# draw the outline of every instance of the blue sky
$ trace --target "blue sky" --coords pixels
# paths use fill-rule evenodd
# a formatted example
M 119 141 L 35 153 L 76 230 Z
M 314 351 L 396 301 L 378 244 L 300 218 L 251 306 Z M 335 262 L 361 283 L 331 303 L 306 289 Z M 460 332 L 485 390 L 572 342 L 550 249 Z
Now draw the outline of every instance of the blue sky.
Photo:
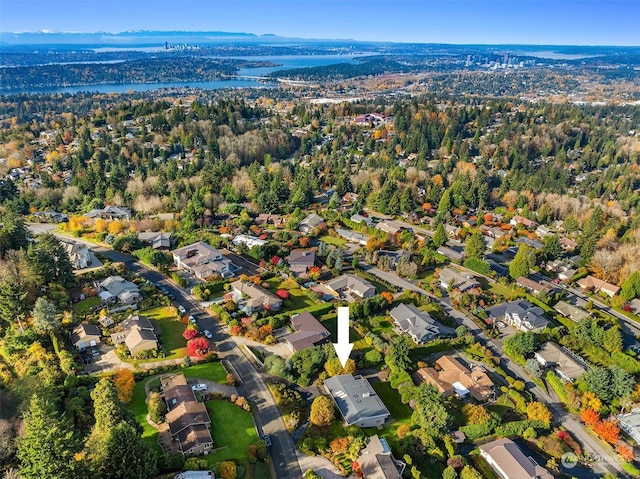
M 580 1 L 558 0 L 513 0 L 507 1 L 463 0 L 171 0 L 0 0 L 0 31 L 91 31 L 162 30 L 234 31 L 308 38 L 334 38 L 363 40 L 409 42 L 554 44 L 589 45 L 640 45 L 640 0 L 592 0 Z

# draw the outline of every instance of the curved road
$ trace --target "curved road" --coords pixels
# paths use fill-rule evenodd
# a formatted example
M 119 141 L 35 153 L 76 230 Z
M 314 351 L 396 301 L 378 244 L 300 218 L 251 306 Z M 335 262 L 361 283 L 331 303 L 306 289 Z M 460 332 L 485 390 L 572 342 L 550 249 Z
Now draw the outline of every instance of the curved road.
M 261 434 L 270 434 L 272 445 L 269 451 L 276 479 L 300 479 L 302 474 L 298 461 L 295 446 L 262 375 L 244 355 L 222 329 L 216 320 L 200 307 L 199 303 L 187 293 L 170 281 L 162 274 L 141 264 L 132 256 L 105 248 L 90 242 L 60 234 L 56 231 L 51 231 L 62 239 L 71 240 L 84 243 L 95 252 L 101 253 L 110 260 L 124 263 L 128 269 L 139 276 L 164 287 L 176 298 L 174 304 L 184 306 L 190 314 L 196 318 L 200 330 L 208 329 L 214 337 L 210 340 L 221 359 L 230 366 L 238 380 L 237 391 L 253 403 L 256 423 Z M 34 224 L 29 226 L 34 233 L 42 233 L 52 228 L 42 228 L 50 225 Z

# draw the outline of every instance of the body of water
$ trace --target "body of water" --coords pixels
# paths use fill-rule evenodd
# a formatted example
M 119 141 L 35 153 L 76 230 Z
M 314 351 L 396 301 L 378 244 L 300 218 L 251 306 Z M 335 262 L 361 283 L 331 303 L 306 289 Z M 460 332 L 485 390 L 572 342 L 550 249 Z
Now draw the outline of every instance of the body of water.
M 103 84 L 38 88 L 22 90 L 0 91 L 0 94 L 28 93 L 32 94 L 43 93 L 66 93 L 73 94 L 81 92 L 116 93 L 124 93 L 130 91 L 142 92 L 164 88 L 179 88 L 188 87 L 206 89 L 240 88 L 259 87 L 268 87 L 269 85 L 254 80 L 240 79 L 232 79 L 228 80 L 152 83 Z M 274 63 L 278 66 L 239 69 L 238 76 L 266 76 L 275 71 L 287 69 L 322 66 L 339 63 L 355 63 L 357 58 L 364 55 L 296 55 L 284 56 L 249 56 L 227 57 L 209 57 L 213 58 L 231 58 L 252 61 L 262 61 Z

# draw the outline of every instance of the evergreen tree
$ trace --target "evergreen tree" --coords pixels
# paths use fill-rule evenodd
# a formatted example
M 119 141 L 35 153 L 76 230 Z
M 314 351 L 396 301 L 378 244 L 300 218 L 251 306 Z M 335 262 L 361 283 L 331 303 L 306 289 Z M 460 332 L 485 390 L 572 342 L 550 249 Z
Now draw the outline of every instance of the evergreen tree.
M 438 205 L 437 212 L 440 214 L 444 214 L 450 212 L 452 206 L 451 193 L 449 188 L 443 194 Z
M 54 304 L 41 297 L 36 300 L 32 314 L 35 328 L 38 332 L 47 333 L 56 329 L 60 326 L 60 321 L 58 316 L 58 312 Z
M 0 228 L 0 253 L 3 253 L 9 250 L 15 250 L 28 247 L 27 234 L 27 229 L 23 217 L 20 215 L 10 211 L 6 211 L 2 216 L 2 228 Z
M 435 246 L 438 247 L 442 246 L 447 240 L 447 235 L 444 224 L 441 222 L 439 222 L 434 233 L 432 240 Z
M 21 463 L 20 473 L 22 478 L 29 479 L 54 478 L 59 479 L 74 479 L 78 477 L 84 477 L 80 470 L 80 465 L 73 456 L 81 449 L 81 440 L 76 436 L 71 422 L 61 417 L 53 404 L 37 395 L 33 395 L 24 416 L 24 434 L 18 441 L 18 450 L 17 455 Z
M 103 446 L 103 452 L 94 465 L 94 472 L 99 478 L 108 479 L 146 479 L 154 476 L 157 472 L 157 458 L 149 444 L 140 437 L 134 427 L 127 423 L 120 423 L 107 432 Z
M 564 251 L 557 235 L 552 235 L 544 238 L 543 243 L 542 254 L 546 260 L 554 260 L 562 256 Z
M 521 244 L 514 258 L 509 265 L 509 271 L 510 275 L 514 280 L 521 276 L 528 276 L 530 268 L 533 266 L 532 262 L 535 263 L 535 254 L 526 244 Z
M 485 245 L 482 233 L 478 230 L 477 230 L 467 237 L 466 242 L 466 254 L 467 258 L 476 258 L 481 259 L 485 251 Z

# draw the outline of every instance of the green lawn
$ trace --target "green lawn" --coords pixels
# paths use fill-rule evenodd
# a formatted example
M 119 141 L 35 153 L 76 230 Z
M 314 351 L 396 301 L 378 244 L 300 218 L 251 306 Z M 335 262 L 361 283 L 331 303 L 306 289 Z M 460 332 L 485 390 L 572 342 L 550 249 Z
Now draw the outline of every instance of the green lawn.
M 508 300 L 516 296 L 512 289 L 506 286 L 504 286 L 498 283 L 491 283 L 489 287 L 490 291 L 495 294 L 500 295 L 504 297 Z
M 270 290 L 273 294 L 277 289 L 285 289 L 290 295 L 286 301 L 292 303 L 286 310 L 293 311 L 309 307 L 320 303 L 308 295 L 306 291 L 299 287 L 293 282 L 291 280 L 282 282 L 279 278 L 273 278 L 267 281 L 270 285 Z M 295 285 L 295 288 L 290 286 Z
M 318 240 L 330 245 L 334 245 L 339 247 L 343 247 L 347 243 L 346 239 L 339 237 L 334 237 L 329 235 L 325 235 L 318 238 Z
M 408 405 L 402 403 L 399 392 L 395 389 L 393 389 L 390 382 L 377 382 L 372 385 L 374 389 L 393 417 L 397 422 L 409 424 L 413 411 Z
M 337 342 L 337 314 L 330 314 L 323 317 L 321 321 L 323 325 L 330 333 L 332 342 Z M 349 341 L 353 343 L 363 339 L 361 335 L 356 331 L 350 327 L 349 332 Z
M 166 356 L 165 359 L 172 359 L 186 356 L 186 341 L 182 336 L 186 326 L 181 321 L 179 317 L 175 315 L 173 307 L 164 306 L 160 306 L 141 311 L 140 314 L 148 317 L 149 319 L 156 320 L 163 332 L 161 338 L 164 351 Z
M 211 362 L 209 363 L 197 364 L 181 370 L 187 378 L 198 378 L 207 379 L 222 384 L 226 384 L 226 375 L 228 374 L 220 362 Z
M 425 361 L 432 354 L 440 352 L 447 351 L 451 349 L 451 343 L 447 340 L 439 340 L 437 339 L 426 344 L 412 348 L 409 352 L 409 356 L 411 360 L 415 363 L 420 360 Z
M 84 315 L 90 313 L 92 308 L 100 305 L 101 303 L 100 297 L 94 296 L 95 297 L 90 297 L 76 303 L 73 307 L 75 312 L 78 314 Z
M 210 464 L 230 460 L 236 460 L 243 463 L 248 462 L 249 452 L 249 446 L 257 442 L 258 438 L 251 413 L 244 411 L 239 407 L 225 400 L 212 400 L 205 403 L 210 413 L 212 428 L 212 434 L 214 442 L 214 451 L 206 456 Z

